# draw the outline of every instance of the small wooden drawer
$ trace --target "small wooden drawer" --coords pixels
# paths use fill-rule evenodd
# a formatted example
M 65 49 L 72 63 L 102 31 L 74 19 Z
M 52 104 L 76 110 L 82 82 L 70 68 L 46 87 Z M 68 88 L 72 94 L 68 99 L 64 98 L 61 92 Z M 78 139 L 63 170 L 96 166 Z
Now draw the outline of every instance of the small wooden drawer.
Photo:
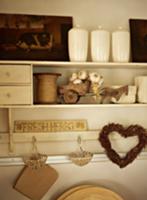
M 15 105 L 19 104 L 17 105 L 27 104 L 27 105 L 32 103 L 32 90 L 31 86 L 0 86 L 0 105 Z
M 23 84 L 27 83 L 31 83 L 31 65 L 0 65 L 0 84 L 15 84 L 19 83 L 18 84 L 22 83 Z

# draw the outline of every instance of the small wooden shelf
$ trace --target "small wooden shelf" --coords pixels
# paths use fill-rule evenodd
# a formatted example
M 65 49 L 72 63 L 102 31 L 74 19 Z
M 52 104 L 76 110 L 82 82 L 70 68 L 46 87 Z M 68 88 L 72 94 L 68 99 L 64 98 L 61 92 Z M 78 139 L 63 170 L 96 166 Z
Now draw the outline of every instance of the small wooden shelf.
M 0 166 L 15 166 L 24 165 L 24 163 L 23 158 L 19 157 L 2 157 L 4 158 L 0 158 Z M 71 159 L 70 161 L 69 156 L 65 155 L 50 155 L 52 156 L 48 156 L 46 163 L 49 164 L 54 164 L 52 165 L 59 164 L 67 164 L 71 163 Z M 105 162 L 109 161 L 108 157 L 103 153 L 95 153 L 92 158 L 91 162 Z M 142 160 L 147 159 L 147 152 L 142 152 L 137 158 L 137 159 Z
M 76 141 L 79 135 L 82 139 L 83 140 L 95 140 L 98 138 L 99 130 L 92 130 L 90 131 L 81 131 L 63 132 L 50 132 L 38 133 L 40 132 L 34 133 L 13 133 L 13 142 L 16 143 L 27 143 L 32 142 L 32 138 L 34 135 L 38 142 L 57 142 L 72 141 Z M 8 143 L 9 141 L 9 134 L 7 133 L 0 133 L 0 143 Z
M 55 132 L 37 132 L 29 133 L 31 132 L 25 133 L 17 133 L 13 132 L 13 142 L 16 143 L 28 143 L 32 142 L 32 138 L 34 135 L 38 142 L 58 142 L 73 141 L 77 141 L 77 138 L 80 136 L 82 140 L 88 141 L 92 141 L 98 140 L 100 130 L 89 130 L 85 131 L 73 131 Z M 0 133 L 0 143 L 8 143 L 9 141 L 9 133 Z M 118 135 L 113 134 L 110 136 L 112 140 L 120 141 L 124 139 L 119 135 Z M 136 141 L 135 137 L 130 140 L 135 141 Z

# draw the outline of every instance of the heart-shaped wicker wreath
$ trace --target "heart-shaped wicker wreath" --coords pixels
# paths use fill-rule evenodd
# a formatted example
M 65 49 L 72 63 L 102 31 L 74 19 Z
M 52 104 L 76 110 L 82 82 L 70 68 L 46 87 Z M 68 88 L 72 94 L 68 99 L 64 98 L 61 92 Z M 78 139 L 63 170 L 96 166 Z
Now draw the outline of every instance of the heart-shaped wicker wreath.
M 100 133 L 99 140 L 101 144 L 104 148 L 106 152 L 106 153 L 110 160 L 118 165 L 119 165 L 120 168 L 122 168 L 126 166 L 135 160 L 135 159 L 146 145 L 147 143 L 147 135 L 146 130 L 142 127 L 138 125 L 130 125 L 129 127 L 125 128 L 121 125 L 119 124 L 112 123 L 103 127 L 103 128 Z M 116 151 L 112 148 L 110 138 L 109 140 L 109 136 L 112 132 L 116 132 L 118 133 L 125 138 L 133 136 L 137 136 L 138 138 L 138 144 L 134 147 L 128 152 L 126 154 L 124 157 L 120 157 Z

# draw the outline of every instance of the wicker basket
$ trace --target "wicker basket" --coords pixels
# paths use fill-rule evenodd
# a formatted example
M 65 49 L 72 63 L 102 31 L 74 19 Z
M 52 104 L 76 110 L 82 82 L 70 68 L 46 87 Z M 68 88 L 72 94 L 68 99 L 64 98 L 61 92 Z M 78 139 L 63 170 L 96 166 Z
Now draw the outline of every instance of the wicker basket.
M 91 160 L 93 156 L 93 154 L 92 153 L 87 151 L 82 151 L 84 152 L 74 152 L 69 155 L 70 160 L 75 164 L 79 166 L 83 166 L 89 163 Z
M 57 101 L 57 78 L 62 74 L 52 73 L 38 73 L 40 74 L 35 74 L 35 76 L 37 79 L 37 83 L 36 100 L 37 98 L 36 102 L 39 103 L 47 104 L 50 103 L 56 103 Z

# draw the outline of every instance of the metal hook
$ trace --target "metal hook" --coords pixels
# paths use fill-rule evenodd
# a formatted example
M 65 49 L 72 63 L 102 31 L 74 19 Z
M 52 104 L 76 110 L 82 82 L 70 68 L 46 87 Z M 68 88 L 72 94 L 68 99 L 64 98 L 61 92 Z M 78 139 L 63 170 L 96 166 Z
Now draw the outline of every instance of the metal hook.
M 80 134 L 77 139 L 77 142 L 82 153 L 84 152 L 84 150 L 82 146 L 82 140 Z
M 37 155 L 38 154 L 37 141 L 36 137 L 34 135 L 32 138 L 32 146 L 33 144 L 32 149 L 32 153 Z

